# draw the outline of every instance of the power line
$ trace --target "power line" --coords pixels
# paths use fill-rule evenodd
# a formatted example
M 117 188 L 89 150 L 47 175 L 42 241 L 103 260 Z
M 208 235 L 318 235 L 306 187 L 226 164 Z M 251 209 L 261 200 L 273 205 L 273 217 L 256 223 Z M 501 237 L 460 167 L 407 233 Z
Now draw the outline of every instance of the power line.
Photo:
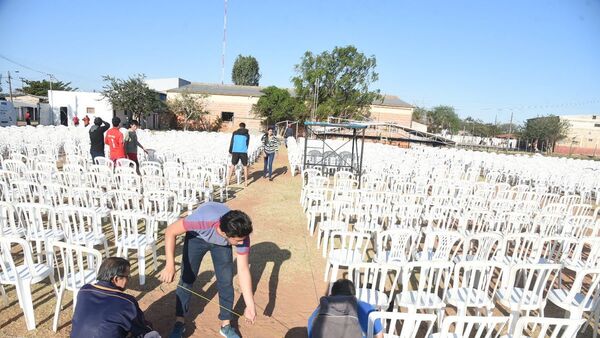
M 19 66 L 26 69 L 52 77 L 53 75 L 49 73 L 41 71 L 25 65 L 23 64 L 8 58 L 5 56 L 1 54 L 0 53 L 0 58 L 1 58 L 9 62 Z

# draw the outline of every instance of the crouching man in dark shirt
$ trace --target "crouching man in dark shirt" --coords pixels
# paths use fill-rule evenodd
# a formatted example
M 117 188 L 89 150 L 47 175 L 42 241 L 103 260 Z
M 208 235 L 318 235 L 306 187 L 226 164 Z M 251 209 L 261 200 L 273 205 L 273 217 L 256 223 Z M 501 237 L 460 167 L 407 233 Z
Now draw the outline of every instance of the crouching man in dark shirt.
M 130 264 L 127 260 L 117 257 L 112 257 L 105 260 L 100 266 L 96 284 L 85 284 L 78 293 L 76 306 L 72 322 L 71 338 L 112 338 L 131 337 L 160 338 L 159 334 L 151 328 L 150 323 L 145 321 L 143 313 L 134 297 L 125 293 L 126 286 L 130 276 Z

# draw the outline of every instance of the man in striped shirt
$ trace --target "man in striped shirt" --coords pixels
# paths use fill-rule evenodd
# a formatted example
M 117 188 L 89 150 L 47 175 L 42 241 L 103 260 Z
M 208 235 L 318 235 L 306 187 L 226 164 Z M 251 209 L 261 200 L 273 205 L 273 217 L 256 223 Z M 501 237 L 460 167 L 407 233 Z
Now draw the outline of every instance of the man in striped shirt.
M 167 283 L 172 282 L 175 272 L 175 265 L 174 258 L 176 237 L 185 233 L 181 272 L 180 286 L 191 290 L 198 274 L 201 262 L 206 253 L 210 252 L 214 266 L 217 283 L 217 287 L 221 309 L 218 317 L 222 322 L 220 332 L 222 336 L 230 338 L 240 338 L 231 325 L 234 296 L 233 283 L 233 269 L 232 246 L 236 246 L 237 258 L 237 270 L 239 277 L 239 282 L 246 307 L 244 315 L 247 321 L 253 323 L 256 315 L 248 257 L 250 246 L 249 236 L 252 231 L 252 223 L 250 219 L 244 212 L 237 210 L 231 210 L 223 203 L 209 202 L 203 204 L 190 215 L 170 225 L 165 232 L 165 242 L 166 264 L 160 276 L 160 280 Z M 184 318 L 189 309 L 190 292 L 178 287 L 176 293 L 176 321 L 170 337 L 175 338 L 181 337 L 185 331 Z

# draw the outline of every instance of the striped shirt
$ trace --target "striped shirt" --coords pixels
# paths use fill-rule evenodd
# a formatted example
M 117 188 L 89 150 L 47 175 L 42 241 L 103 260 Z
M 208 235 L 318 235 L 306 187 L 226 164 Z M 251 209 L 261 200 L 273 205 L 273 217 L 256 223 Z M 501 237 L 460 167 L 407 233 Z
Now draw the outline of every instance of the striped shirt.
M 228 246 L 230 245 L 226 238 L 220 235 L 216 230 L 220 225 L 220 218 L 231 210 L 224 204 L 215 202 L 208 202 L 201 205 L 191 214 L 183 220 L 183 226 L 188 233 L 192 233 L 196 237 L 198 237 L 209 243 L 221 246 Z M 236 252 L 240 255 L 245 255 L 249 254 L 250 242 L 249 236 L 247 236 L 241 245 L 236 245 Z
M 275 153 L 278 149 L 280 142 L 278 138 L 274 135 L 268 138 L 268 134 L 264 134 L 261 139 L 263 146 L 264 151 L 269 154 Z

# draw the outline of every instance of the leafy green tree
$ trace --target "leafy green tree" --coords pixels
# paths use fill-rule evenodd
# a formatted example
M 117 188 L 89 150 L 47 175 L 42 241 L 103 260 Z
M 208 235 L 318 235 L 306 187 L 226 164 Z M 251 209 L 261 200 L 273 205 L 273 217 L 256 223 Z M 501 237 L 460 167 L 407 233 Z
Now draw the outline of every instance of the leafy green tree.
M 319 120 L 325 119 L 329 116 L 345 118 L 360 119 L 368 117 L 370 113 L 370 106 L 375 100 L 382 99 L 379 90 L 371 90 L 372 83 L 378 81 L 378 73 L 375 72 L 376 60 L 374 56 L 367 57 L 353 46 L 349 45 L 345 47 L 336 47 L 331 51 L 326 51 L 316 55 L 309 51 L 305 52 L 300 63 L 295 66 L 296 76 L 292 78 L 295 89 L 295 95 L 308 104 L 312 104 L 317 96 L 317 109 L 314 116 Z
M 110 76 L 103 76 L 103 80 L 105 84 L 101 93 L 103 97 L 109 100 L 114 109 L 121 109 L 131 114 L 130 117 L 140 121 L 144 121 L 147 115 L 154 112 L 163 112 L 166 107 L 165 103 L 161 100 L 158 93 L 149 88 L 144 81 L 145 77 L 142 73 L 130 77 L 126 80 L 117 78 Z
M 262 89 L 264 94 L 252 108 L 254 114 L 265 119 L 267 124 L 277 123 L 278 122 L 288 120 L 303 120 L 306 116 L 306 107 L 300 99 L 291 96 L 288 90 L 272 86 Z
M 174 98 L 167 101 L 168 110 L 174 113 L 178 120 L 182 121 L 183 129 L 187 131 L 189 122 L 191 121 L 204 120 L 209 113 L 206 109 L 206 95 L 196 95 L 185 91 Z
M 435 107 L 430 111 L 428 115 L 427 122 L 430 131 L 434 133 L 438 133 L 444 130 L 449 130 L 453 133 L 455 133 L 460 129 L 461 125 L 461 120 L 455 112 L 453 107 L 441 105 Z
M 553 151 L 555 146 L 556 142 L 567 137 L 570 127 L 570 123 L 565 120 L 561 120 L 557 115 L 546 115 L 548 116 L 533 118 L 526 121 L 522 135 L 522 137 L 531 140 L 533 144 L 537 144 L 537 149 L 544 150 Z
M 75 91 L 79 88 L 71 88 L 71 82 L 64 82 L 60 81 L 52 82 L 45 80 L 40 81 L 30 80 L 23 80 L 24 84 L 25 84 L 22 89 L 23 92 L 31 95 L 42 96 L 47 96 L 50 89 L 52 86 L 52 90 Z
M 426 119 L 429 113 L 428 110 L 422 107 L 418 107 L 418 106 L 413 109 L 412 121 L 416 121 L 421 123 L 425 123 L 426 121 Z
M 258 61 L 252 56 L 246 56 L 238 55 L 234 63 L 232 71 L 232 81 L 235 85 L 258 86 L 261 76 Z

